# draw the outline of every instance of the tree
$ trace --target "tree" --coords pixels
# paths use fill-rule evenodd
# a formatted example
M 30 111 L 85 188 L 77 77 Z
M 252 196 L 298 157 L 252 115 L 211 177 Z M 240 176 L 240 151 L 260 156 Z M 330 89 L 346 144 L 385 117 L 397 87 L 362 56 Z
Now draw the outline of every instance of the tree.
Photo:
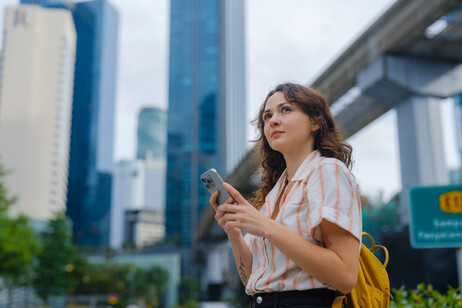
M 8 191 L 3 182 L 4 181 L 0 181 L 0 217 L 6 217 L 8 211 L 10 207 L 17 199 L 17 197 L 10 197 Z M 8 172 L 4 170 L 4 168 L 0 163 L 0 180 L 8 174 Z
M 163 301 L 168 279 L 168 272 L 159 266 L 153 266 L 147 269 L 142 268 L 130 263 L 124 263 L 120 264 L 114 263 L 106 263 L 102 264 L 93 264 L 89 266 L 86 278 L 80 282 L 76 289 L 76 294 L 93 294 L 104 295 L 115 294 L 118 298 L 118 302 L 117 307 L 125 307 L 130 304 L 134 304 L 137 302 L 142 306 L 149 305 L 155 307 L 162 307 Z
M 161 267 L 155 265 L 145 270 L 141 271 L 137 271 L 135 278 L 137 294 L 137 297 L 144 300 L 146 304 L 148 304 L 154 307 L 162 307 L 165 301 L 164 297 L 167 284 L 169 276 L 168 272 Z
M 200 295 L 200 283 L 196 278 L 190 277 L 185 276 L 181 278 L 180 285 L 179 294 L 179 305 L 175 308 L 186 308 L 197 307 Z
M 124 307 L 128 305 L 131 290 L 130 279 L 130 270 L 135 267 L 130 264 L 123 264 L 105 263 L 103 264 L 89 264 L 87 268 L 85 276 L 76 287 L 74 291 L 75 294 L 98 295 L 108 295 L 108 299 L 110 294 L 116 294 L 118 298 L 118 302 L 117 307 Z
M 13 218 L 8 217 L 8 211 L 11 206 L 18 198 L 9 196 L 9 193 L 2 180 L 8 174 L 0 163 L 0 276 L 3 280 L 4 284 L 8 290 L 9 299 L 9 303 L 11 303 L 12 292 L 13 288 L 17 287 L 24 286 L 30 283 L 30 270 L 35 256 L 39 250 L 39 246 L 35 238 L 34 232 L 29 223 L 29 219 L 23 215 Z
M 34 269 L 34 274 L 33 285 L 36 292 L 43 301 L 47 302 L 49 296 L 66 294 L 80 281 L 83 270 L 79 270 L 78 266 L 82 266 L 85 262 L 78 254 L 75 247 L 71 244 L 71 237 L 69 223 L 63 213 L 59 213 L 55 218 L 50 220 L 44 230 L 38 235 L 42 246 L 42 251 L 38 254 Z

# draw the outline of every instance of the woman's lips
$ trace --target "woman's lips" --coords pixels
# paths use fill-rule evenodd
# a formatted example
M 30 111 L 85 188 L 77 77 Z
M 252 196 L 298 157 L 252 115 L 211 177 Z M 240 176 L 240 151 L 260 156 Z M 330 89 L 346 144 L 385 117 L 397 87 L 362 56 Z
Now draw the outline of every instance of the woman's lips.
M 271 137 L 274 137 L 272 138 L 280 136 L 283 132 L 279 131 L 273 131 L 271 135 Z

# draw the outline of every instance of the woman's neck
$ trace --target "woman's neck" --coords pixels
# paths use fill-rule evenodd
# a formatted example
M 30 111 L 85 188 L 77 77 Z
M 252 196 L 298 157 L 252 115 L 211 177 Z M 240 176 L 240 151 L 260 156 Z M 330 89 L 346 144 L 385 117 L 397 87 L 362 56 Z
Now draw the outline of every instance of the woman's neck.
M 296 172 L 307 156 L 314 150 L 314 146 L 308 146 L 301 149 L 299 149 L 290 153 L 285 153 L 283 154 L 286 164 L 287 172 L 287 176 L 290 181 L 294 176 Z

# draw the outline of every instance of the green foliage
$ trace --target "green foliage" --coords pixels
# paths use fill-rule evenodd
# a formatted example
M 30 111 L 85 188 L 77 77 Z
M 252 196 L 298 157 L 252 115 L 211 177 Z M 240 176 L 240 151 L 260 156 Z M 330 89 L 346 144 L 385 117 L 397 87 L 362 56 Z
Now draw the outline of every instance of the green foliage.
M 0 181 L 0 217 L 5 217 L 7 214 L 9 208 L 17 199 L 17 197 L 10 197 L 7 189 L 2 181 Z M 4 178 L 8 173 L 3 167 L 4 166 L 0 165 L 0 179 Z
M 86 274 L 87 274 L 89 265 L 87 260 L 85 256 L 77 250 L 72 259 L 73 270 L 68 273 L 69 277 L 69 278 L 72 282 L 68 289 L 68 293 L 71 294 L 76 294 L 75 291 L 75 287 L 82 281 Z
M 92 264 L 88 266 L 88 270 L 74 290 L 76 294 L 106 294 L 115 293 L 120 297 L 127 297 L 129 293 L 128 286 L 128 279 L 130 267 L 129 265 L 106 264 Z
M 459 288 L 455 289 L 449 286 L 446 294 L 442 294 L 433 288 L 429 283 L 426 287 L 424 283 L 420 283 L 415 290 L 405 290 L 404 287 L 397 289 L 392 289 L 394 299 L 390 303 L 390 308 L 428 308 L 432 307 L 445 308 L 449 308 L 462 307 L 462 294 L 459 293 Z
M 45 301 L 52 295 L 62 295 L 71 290 L 74 285 L 76 285 L 81 278 L 85 261 L 83 257 L 79 255 L 71 242 L 71 235 L 69 225 L 64 213 L 59 213 L 55 218 L 49 221 L 45 229 L 38 235 L 42 246 L 42 251 L 37 255 L 37 260 L 34 266 L 34 274 L 33 285 L 37 294 Z
M 179 304 L 174 308 L 194 308 L 198 306 L 198 302 L 200 297 L 200 284 L 198 280 L 192 277 L 185 276 L 181 279 L 180 283 L 179 298 Z
M 0 217 L 0 275 L 8 288 L 27 285 L 30 281 L 30 271 L 33 260 L 39 250 L 39 246 L 35 238 L 34 230 L 30 227 L 28 218 L 22 215 L 16 218 Z
M 168 274 L 165 270 L 158 266 L 154 266 L 146 270 L 137 271 L 135 277 L 135 283 L 138 297 L 145 299 L 146 303 L 154 307 L 158 307 L 164 295 L 166 288 L 168 280 Z
M 193 299 L 189 299 L 187 300 L 181 304 L 177 305 L 175 305 L 175 308 L 197 308 L 199 305 L 198 301 Z
M 27 217 L 23 215 L 13 218 L 8 217 L 8 211 L 11 205 L 16 201 L 16 197 L 10 197 L 7 189 L 2 181 L 0 181 L 0 276 L 8 289 L 29 284 L 30 280 L 30 271 L 34 257 L 39 252 L 39 246 L 35 238 L 34 232 L 30 225 Z M 0 164 L 0 179 L 8 174 Z
M 168 272 L 158 266 L 145 269 L 129 264 L 120 264 L 109 263 L 105 264 L 94 264 L 89 266 L 87 274 L 83 278 L 81 282 L 75 287 L 75 294 L 109 294 L 113 293 L 117 294 L 119 301 L 118 306 L 124 307 L 130 303 L 134 303 L 138 300 L 143 300 L 145 304 L 157 307 L 164 295 L 168 279 Z

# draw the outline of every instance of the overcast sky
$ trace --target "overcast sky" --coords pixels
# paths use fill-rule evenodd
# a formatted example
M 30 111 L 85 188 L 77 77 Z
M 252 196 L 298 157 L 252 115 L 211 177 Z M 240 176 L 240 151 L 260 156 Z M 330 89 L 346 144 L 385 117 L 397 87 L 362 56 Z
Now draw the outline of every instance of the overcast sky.
M 309 84 L 375 20 L 388 8 L 393 4 L 395 0 L 328 0 L 246 0 L 247 107 L 247 115 L 249 122 L 255 115 L 258 107 L 268 92 L 275 84 L 285 81 Z M 155 106 L 166 109 L 168 104 L 168 60 L 169 0 L 108 0 L 119 10 L 119 37 L 115 141 L 115 160 L 132 159 L 135 155 L 137 114 L 143 106 Z M 353 169 L 364 194 L 375 197 L 382 190 L 386 199 L 401 189 L 395 111 L 390 111 L 348 140 L 353 145 L 355 165 Z M 460 164 L 454 145 L 454 121 L 452 115 L 452 101 L 442 103 L 445 136 L 447 164 L 453 168 Z M 19 1 L 9 0 L 1 0 L 0 8 L 3 15 L 3 8 L 7 5 L 15 5 Z M 247 138 L 252 139 L 255 134 L 254 128 L 249 125 Z M 0 22 L 4 24 L 2 15 Z

